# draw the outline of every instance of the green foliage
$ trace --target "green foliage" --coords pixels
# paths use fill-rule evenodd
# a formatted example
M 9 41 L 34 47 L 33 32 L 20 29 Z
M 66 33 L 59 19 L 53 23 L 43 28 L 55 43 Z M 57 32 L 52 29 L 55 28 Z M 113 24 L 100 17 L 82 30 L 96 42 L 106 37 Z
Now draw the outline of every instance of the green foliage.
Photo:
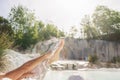
M 7 19 L 6 19 L 2 17 L 0 17 L 0 60 L 4 54 L 3 54 L 5 49 L 10 48 L 10 47 L 13 43 L 12 39 L 13 37 L 13 31 L 10 24 Z
M 10 48 L 12 46 L 13 42 L 12 40 L 11 42 L 10 36 L 8 34 L 4 33 L 0 34 L 0 60 L 1 58 L 4 54 L 3 55 L 4 50 Z
M 12 8 L 10 13 L 9 15 L 9 19 L 11 24 L 14 31 L 15 45 L 19 47 L 17 48 L 24 50 L 28 48 L 32 45 L 33 45 L 39 41 L 44 41 L 42 40 L 50 39 L 50 37 L 59 37 L 64 36 L 64 33 L 61 31 L 57 29 L 57 27 L 51 24 L 47 24 L 46 26 L 40 21 L 36 20 L 36 19 L 33 12 L 26 8 L 20 5 L 16 7 L 14 7 Z
M 53 37 L 58 37 L 58 31 L 56 27 L 57 26 L 55 26 L 51 24 L 47 24 L 45 28 L 45 34 L 46 38 L 50 39 L 50 37 L 55 36 Z
M 91 15 L 93 16 L 85 16 L 82 21 L 81 24 L 83 26 L 85 35 L 88 39 L 99 39 L 116 41 L 120 41 L 119 35 L 120 33 L 120 12 L 107 8 L 109 7 L 103 6 L 100 6 L 96 7 L 96 8 L 93 14 Z
M 107 8 L 109 7 L 102 6 L 98 6 L 95 11 L 93 15 L 93 22 L 96 27 L 100 29 L 100 30 L 103 34 L 107 34 L 114 33 L 120 31 L 120 12 Z
M 51 37 L 55 37 L 59 38 L 60 37 L 64 37 L 64 32 L 60 31 L 55 25 L 51 24 L 47 24 L 45 28 L 44 26 L 41 30 L 40 32 L 39 30 L 39 36 L 40 40 L 43 40 L 41 41 L 46 40 L 47 40 L 51 38 Z
M 22 33 L 29 32 L 29 28 L 33 26 L 34 25 L 35 17 L 33 12 L 24 7 L 20 5 L 16 7 L 14 7 L 12 8 L 10 13 L 9 14 L 9 18 L 15 33 L 17 34 L 18 33 Z
M 88 57 L 88 61 L 91 63 L 95 64 L 98 60 L 98 59 L 97 55 L 91 55 Z
M 100 33 L 93 24 L 91 20 L 90 21 L 90 16 L 86 15 L 82 20 L 81 24 L 83 27 L 85 35 L 87 39 L 93 38 L 99 35 Z
M 46 32 L 48 36 L 48 38 L 53 37 L 59 37 L 63 36 L 62 32 L 59 30 L 58 29 L 55 25 L 51 24 L 47 24 L 45 30 L 46 28 Z
M 120 63 L 120 56 L 116 56 L 118 57 L 113 57 L 111 61 L 113 63 Z
M 0 34 L 5 33 L 10 35 L 11 37 L 13 35 L 13 31 L 11 26 L 7 19 L 4 18 L 0 16 Z
M 15 45 L 19 46 L 19 49 L 25 50 L 26 49 L 37 42 L 37 38 L 38 34 L 37 32 L 38 26 L 35 24 L 37 24 L 35 18 L 34 13 L 26 8 L 22 6 L 17 6 L 19 7 L 13 7 L 11 10 L 9 17 L 10 21 L 14 31 L 15 35 L 14 38 L 15 36 Z
M 100 37 L 100 39 L 114 41 L 120 41 L 120 36 L 119 38 L 120 32 L 120 12 L 107 8 L 109 7 L 102 6 L 98 6 L 95 11 L 93 15 L 93 22 L 96 27 L 101 33 L 97 38 Z
M 78 31 L 76 27 L 74 26 L 73 25 L 70 29 L 69 33 L 69 37 L 73 37 L 72 38 L 76 36 L 76 34 Z

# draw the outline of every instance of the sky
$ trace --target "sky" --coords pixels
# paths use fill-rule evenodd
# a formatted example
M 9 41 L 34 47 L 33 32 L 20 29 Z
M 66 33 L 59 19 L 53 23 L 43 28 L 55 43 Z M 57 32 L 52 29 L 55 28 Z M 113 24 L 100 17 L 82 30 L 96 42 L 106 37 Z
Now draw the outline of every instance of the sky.
M 85 16 L 83 15 L 91 15 L 95 9 L 96 7 L 96 6 L 100 5 L 104 5 L 112 9 L 120 11 L 120 0 L 0 0 L 0 16 L 4 16 L 2 17 L 7 18 L 10 11 L 10 10 L 13 6 L 22 5 L 28 8 L 29 9 L 34 11 L 35 15 L 37 18 L 38 19 L 44 22 L 45 23 L 52 23 L 59 27 L 58 28 L 62 29 L 67 32 L 67 30 L 68 32 L 71 26 L 75 26 L 80 27 L 80 23 L 81 19 Z

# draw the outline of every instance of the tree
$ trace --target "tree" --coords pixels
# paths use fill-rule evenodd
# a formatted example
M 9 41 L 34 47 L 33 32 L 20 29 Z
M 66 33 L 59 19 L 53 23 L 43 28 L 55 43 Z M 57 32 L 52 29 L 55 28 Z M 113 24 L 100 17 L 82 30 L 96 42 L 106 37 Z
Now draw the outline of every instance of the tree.
M 93 14 L 91 15 L 93 16 L 85 16 L 82 21 L 81 24 L 83 26 L 84 30 L 85 33 L 87 38 L 103 39 L 106 40 L 119 41 L 120 39 L 120 37 L 117 35 L 120 35 L 120 12 L 107 8 L 109 7 L 103 6 L 100 6 L 96 7 L 96 8 Z
M 1 33 L 3 34 L 0 34 L 0 59 L 2 57 L 3 53 L 4 50 L 10 48 L 12 46 L 13 42 L 10 38 L 11 37 L 7 34 L 5 33 Z
M 74 26 L 73 25 L 70 29 L 69 34 L 70 37 L 75 37 L 78 31 L 76 27 Z
M 36 44 L 39 41 L 45 40 L 50 38 L 51 36 L 58 37 L 63 36 L 63 35 L 62 31 L 59 31 L 57 27 L 55 25 L 51 24 L 44 25 L 44 23 L 40 21 L 36 20 L 36 19 L 33 12 L 30 10 L 20 5 L 16 7 L 14 7 L 12 8 L 10 13 L 9 15 L 9 19 L 15 34 L 15 45 L 19 46 L 19 50 L 20 49 L 24 50 L 28 48 L 32 45 Z
M 12 41 L 13 33 L 13 31 L 10 24 L 7 19 L 6 19 L 2 17 L 0 17 L 0 60 L 4 54 L 5 53 L 3 53 L 5 49 L 7 49 L 11 47 L 14 41 Z
M 23 49 L 23 50 L 28 48 L 29 47 L 31 46 L 29 45 L 35 44 L 37 40 L 35 39 L 37 39 L 37 35 L 38 35 L 36 32 L 37 26 L 35 24 L 36 20 L 35 22 L 35 17 L 33 12 L 26 8 L 20 5 L 16 7 L 13 7 L 11 10 L 11 11 L 9 15 L 9 19 L 15 34 L 15 45 L 19 45 L 20 48 Z
M 102 6 L 98 6 L 93 14 L 93 17 L 92 15 L 94 25 L 99 29 L 101 29 L 99 30 L 103 33 L 101 34 L 109 34 L 113 33 L 120 32 L 120 12 L 107 8 L 109 7 Z
M 59 38 L 60 37 L 64 37 L 65 36 L 64 33 L 65 32 L 63 32 L 57 28 L 58 27 L 52 24 L 47 24 L 46 27 L 45 26 L 41 32 L 42 36 L 43 36 L 43 40 L 46 40 L 52 38 L 50 37 L 55 37 Z
M 13 31 L 11 26 L 7 19 L 4 18 L 0 16 L 0 34 L 5 33 L 11 35 L 13 35 Z
M 23 33 L 29 32 L 29 28 L 32 27 L 33 27 L 35 21 L 35 17 L 33 12 L 26 8 L 20 5 L 18 6 L 16 8 L 16 6 L 12 8 L 10 14 L 9 13 L 9 18 L 15 33 L 16 33 L 16 34 L 20 32 Z
M 86 38 L 93 38 L 99 36 L 100 33 L 99 33 L 98 29 L 95 28 L 93 23 L 92 22 L 90 18 L 90 16 L 86 15 L 84 15 L 86 16 L 82 19 L 81 24 L 84 30 L 84 31 Z

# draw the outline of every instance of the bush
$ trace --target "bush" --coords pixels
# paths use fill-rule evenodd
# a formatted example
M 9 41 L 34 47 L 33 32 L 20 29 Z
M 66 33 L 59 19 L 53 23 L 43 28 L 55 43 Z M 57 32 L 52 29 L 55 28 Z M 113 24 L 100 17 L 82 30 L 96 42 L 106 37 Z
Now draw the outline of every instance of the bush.
M 88 61 L 91 63 L 95 64 L 98 60 L 98 59 L 97 55 L 91 55 L 88 57 Z
M 120 56 L 116 56 L 118 57 L 113 57 L 111 61 L 113 63 L 120 63 Z
M 4 54 L 3 54 L 5 49 L 10 48 L 13 43 L 8 35 L 9 34 L 4 33 L 0 34 L 0 60 Z

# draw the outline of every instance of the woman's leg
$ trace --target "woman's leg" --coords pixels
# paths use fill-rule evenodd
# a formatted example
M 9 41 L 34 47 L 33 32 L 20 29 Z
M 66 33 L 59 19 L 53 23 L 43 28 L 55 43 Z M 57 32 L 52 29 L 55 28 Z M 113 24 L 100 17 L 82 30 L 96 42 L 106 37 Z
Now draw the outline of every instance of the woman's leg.
M 47 59 L 49 59 L 48 64 L 50 64 L 55 61 L 58 60 L 60 51 L 61 51 L 64 45 L 64 40 L 61 40 L 60 43 L 53 56 L 50 58 L 51 54 L 51 52 L 49 52 L 35 59 L 29 61 L 25 63 L 20 67 L 14 70 L 9 72 L 4 75 L 0 76 L 1 78 L 0 79 L 2 78 L 6 78 L 4 77 L 9 78 L 13 80 L 23 79 L 21 78 L 33 75 L 31 72 L 32 70 L 42 62 Z

